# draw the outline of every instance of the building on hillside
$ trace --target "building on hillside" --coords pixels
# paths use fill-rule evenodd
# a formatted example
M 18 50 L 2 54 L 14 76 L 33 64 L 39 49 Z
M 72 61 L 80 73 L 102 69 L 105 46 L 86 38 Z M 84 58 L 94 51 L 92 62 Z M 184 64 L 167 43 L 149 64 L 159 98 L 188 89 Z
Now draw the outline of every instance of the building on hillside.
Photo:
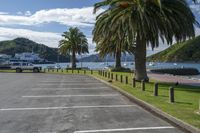
M 34 53 L 32 52 L 33 53 L 27 52 L 23 52 L 25 53 L 19 53 L 15 54 L 15 57 L 14 58 L 16 59 L 25 61 L 30 62 L 39 62 L 45 60 L 39 57 L 39 54 Z

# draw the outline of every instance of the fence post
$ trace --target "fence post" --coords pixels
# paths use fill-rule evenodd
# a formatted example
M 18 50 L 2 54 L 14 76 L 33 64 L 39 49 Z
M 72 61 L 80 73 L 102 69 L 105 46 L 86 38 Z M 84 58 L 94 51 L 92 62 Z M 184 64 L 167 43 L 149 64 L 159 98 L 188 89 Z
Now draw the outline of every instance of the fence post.
M 141 83 L 141 87 L 142 91 L 145 91 L 145 80 L 142 80 Z
M 118 80 L 118 75 L 116 73 L 115 78 L 117 82 Z
M 126 84 L 128 84 L 128 76 L 126 76 L 125 81 Z
M 154 96 L 158 96 L 158 83 L 155 83 L 154 88 Z
M 169 90 L 169 101 L 170 103 L 174 103 L 175 99 L 174 101 L 174 87 L 170 87 Z
M 58 72 L 58 69 L 55 70 Z
M 199 112 L 198 112 L 200 115 L 200 98 L 199 101 Z
M 103 70 L 102 72 L 103 78 L 105 76 L 105 72 Z
M 77 70 L 79 75 L 80 72 L 79 69 Z
M 84 70 L 84 74 L 86 74 L 86 70 Z
M 111 73 L 111 78 L 113 81 L 113 73 Z
M 132 80 L 132 86 L 135 87 L 136 87 L 136 81 L 134 77 Z
M 72 68 L 72 73 L 74 73 L 74 70 Z
M 123 75 L 120 75 L 120 82 L 123 83 Z
M 105 76 L 107 79 L 107 72 L 105 72 Z
M 91 70 L 91 74 L 93 74 L 93 70 Z
M 110 72 L 108 72 L 108 77 L 110 80 Z

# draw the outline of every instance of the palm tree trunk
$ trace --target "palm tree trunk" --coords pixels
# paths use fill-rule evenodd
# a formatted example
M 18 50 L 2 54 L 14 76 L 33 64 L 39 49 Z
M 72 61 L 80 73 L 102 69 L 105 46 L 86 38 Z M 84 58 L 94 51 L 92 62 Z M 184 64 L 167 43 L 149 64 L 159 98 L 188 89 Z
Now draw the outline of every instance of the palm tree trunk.
M 116 65 L 115 63 L 115 68 L 121 68 L 121 51 L 117 49 L 116 52 L 115 59 Z
M 74 50 L 72 52 L 72 67 L 73 69 L 76 68 L 76 54 Z
M 138 36 L 137 41 L 135 53 L 135 79 L 140 81 L 143 80 L 148 81 L 149 79 L 147 75 L 146 66 L 146 46 L 145 41 L 139 39 L 139 38 Z

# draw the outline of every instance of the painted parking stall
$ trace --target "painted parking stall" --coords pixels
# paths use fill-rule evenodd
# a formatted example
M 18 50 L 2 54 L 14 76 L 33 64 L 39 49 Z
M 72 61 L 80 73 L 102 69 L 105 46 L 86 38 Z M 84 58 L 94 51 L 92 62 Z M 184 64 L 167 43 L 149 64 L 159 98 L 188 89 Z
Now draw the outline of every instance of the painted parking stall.
M 44 132 L 53 133 L 108 133 L 110 132 L 119 133 L 182 133 L 183 132 L 163 120 L 142 109 L 142 108 L 133 103 L 116 91 L 89 76 L 83 75 L 64 75 L 42 74 L 8 74 L 1 74 L 0 77 L 5 77 L 16 81 L 11 84 L 9 83 L 2 82 L 0 88 L 0 132 L 7 133 L 27 133 L 31 132 L 46 133 Z

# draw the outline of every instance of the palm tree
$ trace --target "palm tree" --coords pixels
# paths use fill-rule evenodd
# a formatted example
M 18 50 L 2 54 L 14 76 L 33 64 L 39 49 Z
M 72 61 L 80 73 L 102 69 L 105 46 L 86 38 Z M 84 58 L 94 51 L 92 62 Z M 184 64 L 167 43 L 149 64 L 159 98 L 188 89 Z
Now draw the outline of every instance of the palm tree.
M 89 53 L 88 50 L 88 42 L 86 36 L 76 27 L 74 28 L 70 28 L 69 31 L 64 32 L 62 36 L 65 38 L 63 39 L 59 42 L 59 50 L 60 54 L 65 55 L 70 54 L 71 52 L 72 56 L 72 61 L 71 59 L 72 64 L 72 68 L 76 68 L 76 54 Z
M 103 12 L 97 16 L 97 21 L 95 25 L 95 29 L 93 33 L 95 37 L 102 33 L 102 37 L 106 39 L 115 34 L 120 38 L 124 34 L 125 34 L 129 45 L 134 45 L 135 47 L 134 53 L 135 57 L 135 78 L 138 80 L 148 80 L 146 69 L 146 48 L 149 44 L 153 49 L 159 46 L 159 42 L 160 38 L 163 42 L 167 42 L 170 46 L 174 40 L 178 42 L 183 41 L 187 39 L 195 36 L 195 32 L 194 27 L 195 25 L 199 26 L 186 0 L 105 0 L 95 4 L 94 12 L 101 7 L 109 7 Z M 98 43 L 99 39 L 95 42 Z
M 96 52 L 99 52 L 100 57 L 102 58 L 109 54 L 114 56 L 115 58 L 115 68 L 120 69 L 122 68 L 121 63 L 121 55 L 123 52 L 125 55 L 127 51 L 129 54 L 133 54 L 132 52 L 134 48 L 127 44 L 127 42 L 125 38 L 121 39 L 117 38 L 114 37 L 114 35 L 111 37 L 107 38 L 103 40 L 103 36 L 102 38 L 100 35 L 93 37 L 93 41 L 94 41 L 98 42 L 96 48 Z M 101 41 L 96 41 L 99 39 L 101 39 Z

